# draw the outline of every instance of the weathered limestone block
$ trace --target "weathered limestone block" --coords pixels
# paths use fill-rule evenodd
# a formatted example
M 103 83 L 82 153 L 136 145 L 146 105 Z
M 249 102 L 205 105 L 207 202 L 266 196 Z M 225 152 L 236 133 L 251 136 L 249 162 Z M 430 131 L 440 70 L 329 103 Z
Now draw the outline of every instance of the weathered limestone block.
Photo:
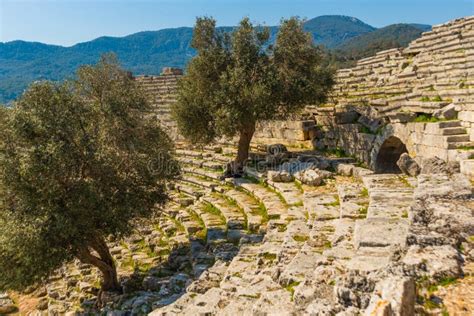
M 414 159 L 411 158 L 407 153 L 403 153 L 397 162 L 397 164 L 401 171 L 405 174 L 411 176 L 417 176 L 420 172 L 421 169 Z
M 320 115 L 316 116 L 316 121 L 317 125 L 326 126 L 332 126 L 336 125 L 336 121 L 335 116 L 327 115 Z
M 468 160 L 464 160 L 460 161 L 460 172 L 464 174 L 469 176 L 474 177 L 474 159 L 470 159 Z
M 342 163 L 337 165 L 336 170 L 337 174 L 345 176 L 352 176 L 354 168 L 354 165 L 350 164 L 342 164 Z
M 399 246 L 404 246 L 406 243 L 406 236 L 408 232 L 408 221 L 403 219 L 370 218 L 363 220 L 357 220 L 354 230 L 354 246 L 356 249 L 362 247 L 376 247 Z
M 416 269 L 422 274 L 425 273 L 431 277 L 439 280 L 445 278 L 456 278 L 460 276 L 462 272 L 460 263 L 461 259 L 458 251 L 449 245 L 437 246 L 430 246 L 423 248 L 416 245 L 410 247 L 403 259 L 403 263 Z
M 452 103 L 440 109 L 433 112 L 433 116 L 440 119 L 455 119 L 457 116 L 457 112 L 455 104 Z
M 267 172 L 267 178 L 272 181 L 275 182 L 292 182 L 294 179 L 293 175 L 292 175 L 287 171 L 286 170 L 276 171 L 271 170 Z
M 414 315 L 414 308 L 416 295 L 415 288 L 415 283 L 413 279 L 404 277 L 391 277 L 381 281 L 381 282 L 377 284 L 373 296 L 372 296 L 370 305 L 366 310 L 365 315 L 392 315 L 409 316 Z
M 448 173 L 452 174 L 453 172 L 448 166 L 445 160 L 441 159 L 437 157 L 433 157 L 431 158 L 427 158 L 422 161 L 422 165 L 421 174 L 448 174 Z
M 302 183 L 313 186 L 317 186 L 322 184 L 324 179 L 326 179 L 332 177 L 332 173 L 328 171 L 316 169 L 309 169 L 295 173 L 295 178 L 302 182 Z
M 440 149 L 447 149 L 448 147 L 448 141 L 445 136 L 439 135 L 428 134 L 424 134 L 424 138 L 423 136 L 422 139 L 421 144 L 424 145 L 432 147 L 436 147 Z
M 460 120 L 472 123 L 474 123 L 474 112 L 472 111 L 462 111 L 458 113 L 458 119 L 460 119 Z
M 4 293 L 0 293 L 0 314 L 8 314 L 13 313 L 17 311 L 17 307 L 8 295 L 9 294 Z
M 436 157 L 446 161 L 448 160 L 448 150 L 443 148 L 436 147 L 418 144 L 415 147 L 415 152 L 417 153 L 416 157 L 418 162 L 422 165 L 422 161 L 419 160 L 421 159 L 425 159 L 433 157 Z
M 373 145 L 373 143 L 377 135 L 364 133 L 359 133 L 357 136 L 358 142 L 358 146 L 357 148 L 362 150 L 367 151 L 371 149 Z

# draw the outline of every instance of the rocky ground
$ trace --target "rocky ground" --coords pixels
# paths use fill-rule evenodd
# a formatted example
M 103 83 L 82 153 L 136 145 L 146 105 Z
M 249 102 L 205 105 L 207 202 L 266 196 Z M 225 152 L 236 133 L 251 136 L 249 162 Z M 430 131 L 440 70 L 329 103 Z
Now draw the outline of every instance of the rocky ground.
M 472 276 L 474 257 L 474 204 L 471 182 L 460 174 L 441 168 L 442 173 L 421 174 L 416 178 L 393 174 L 374 174 L 369 170 L 357 166 L 349 158 L 331 158 L 315 152 L 279 153 L 270 157 L 260 154 L 253 154 L 254 163 L 247 168 L 245 177 L 221 180 L 222 167 L 234 152 L 232 147 L 198 149 L 189 148 L 176 150 L 183 167 L 183 177 L 172 188 L 171 201 L 154 219 L 137 225 L 136 234 L 124 240 L 109 240 L 124 289 L 124 295 L 108 294 L 102 313 L 112 315 L 170 315 L 227 314 L 240 313 L 246 315 L 262 314 L 355 315 L 362 313 L 374 315 L 397 315 L 428 314 L 472 315 L 474 286 Z M 95 304 L 99 286 L 99 273 L 92 267 L 75 262 L 61 270 L 45 285 L 22 294 L 11 293 L 0 296 L 0 314 L 14 312 L 19 308 L 21 313 L 35 315 L 98 314 Z M 267 173 L 268 163 L 276 169 Z

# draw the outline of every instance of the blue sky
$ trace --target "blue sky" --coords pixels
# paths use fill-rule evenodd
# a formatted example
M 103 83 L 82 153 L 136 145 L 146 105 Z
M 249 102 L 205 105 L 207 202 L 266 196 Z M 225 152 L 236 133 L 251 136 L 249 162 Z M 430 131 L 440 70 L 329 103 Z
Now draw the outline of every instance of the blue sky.
M 281 17 L 297 16 L 309 18 L 329 14 L 338 14 L 354 16 L 371 25 L 379 27 L 398 22 L 412 22 L 428 24 L 437 24 L 462 16 L 474 15 L 474 0 L 265 0 L 89 0 L 0 0 L 0 41 L 4 42 L 18 39 L 70 46 L 76 43 L 90 40 L 103 35 L 122 36 L 141 31 L 193 25 L 196 16 L 209 15 L 217 19 L 219 25 L 234 25 L 244 16 L 250 17 L 253 21 L 270 25 L 276 25 Z

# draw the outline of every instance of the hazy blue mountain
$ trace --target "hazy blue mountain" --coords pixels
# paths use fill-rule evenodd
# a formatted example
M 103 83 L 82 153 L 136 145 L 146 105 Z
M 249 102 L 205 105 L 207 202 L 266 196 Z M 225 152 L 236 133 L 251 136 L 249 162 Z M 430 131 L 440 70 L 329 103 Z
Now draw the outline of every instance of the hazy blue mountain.
M 431 27 L 433 26 L 424 24 L 410 23 L 412 24 L 408 24 L 415 27 L 423 31 L 424 32 L 429 31 L 433 28 Z
M 336 46 L 335 53 L 337 55 L 343 66 L 351 66 L 356 60 L 374 55 L 376 52 L 392 48 L 405 47 L 413 40 L 421 36 L 421 33 L 432 28 L 429 26 L 417 24 L 393 24 L 352 38 Z
M 305 24 L 305 30 L 311 32 L 316 42 L 325 46 L 328 48 L 333 48 L 346 41 L 359 35 L 371 32 L 377 29 L 353 17 L 343 16 L 329 16 L 322 16 L 309 20 Z
M 88 42 L 80 43 L 70 47 L 64 47 L 33 42 L 15 41 L 0 44 L 0 103 L 5 103 L 14 99 L 33 81 L 46 79 L 51 80 L 60 80 L 72 76 L 77 67 L 83 64 L 95 63 L 101 54 L 112 51 L 117 54 L 124 67 L 136 74 L 159 74 L 163 66 L 171 66 L 184 68 L 188 60 L 194 55 L 194 51 L 190 46 L 192 35 L 192 27 L 182 27 L 155 31 L 140 32 L 123 37 L 101 37 Z M 384 29 L 377 29 L 353 17 L 341 16 L 320 16 L 306 22 L 305 29 L 313 34 L 316 43 L 323 45 L 331 49 L 339 48 L 348 43 L 350 49 L 359 49 L 359 44 L 350 41 L 359 37 L 365 42 L 373 40 L 364 37 Z M 394 35 L 389 32 L 382 32 L 380 36 L 388 36 L 392 38 L 401 38 L 400 42 L 406 43 L 405 38 L 413 38 L 413 29 L 420 29 L 430 27 L 422 25 L 418 26 L 412 25 L 408 37 L 404 34 L 404 30 L 396 31 Z M 278 27 L 271 27 L 272 38 L 274 39 Z M 231 31 L 232 27 L 220 28 L 224 31 Z

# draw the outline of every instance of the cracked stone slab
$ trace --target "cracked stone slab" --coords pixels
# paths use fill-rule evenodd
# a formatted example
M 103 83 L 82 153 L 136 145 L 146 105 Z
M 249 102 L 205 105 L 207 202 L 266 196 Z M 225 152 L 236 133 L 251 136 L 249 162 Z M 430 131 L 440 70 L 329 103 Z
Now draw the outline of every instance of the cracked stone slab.
M 354 247 L 357 249 L 361 247 L 375 247 L 398 246 L 405 246 L 408 232 L 409 225 L 408 220 L 404 219 L 369 218 L 365 220 L 357 220 L 355 224 L 354 233 Z

